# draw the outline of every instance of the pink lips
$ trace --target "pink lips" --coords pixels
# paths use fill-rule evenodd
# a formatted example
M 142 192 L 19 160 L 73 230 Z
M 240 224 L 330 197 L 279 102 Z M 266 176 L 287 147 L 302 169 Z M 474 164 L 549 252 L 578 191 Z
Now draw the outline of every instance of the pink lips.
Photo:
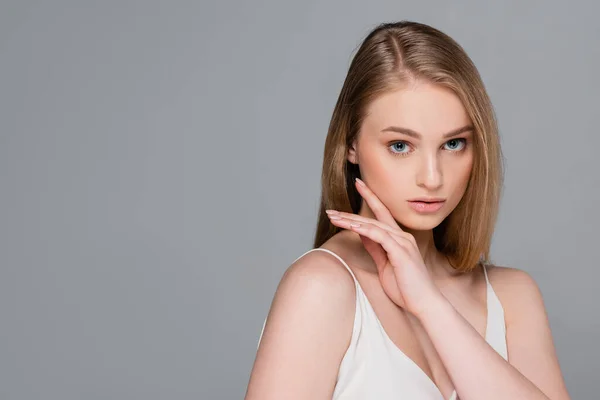
M 420 213 L 432 213 L 436 212 L 442 208 L 445 202 L 444 200 L 440 201 L 434 201 L 430 202 L 420 201 L 409 201 L 409 205 L 416 211 Z

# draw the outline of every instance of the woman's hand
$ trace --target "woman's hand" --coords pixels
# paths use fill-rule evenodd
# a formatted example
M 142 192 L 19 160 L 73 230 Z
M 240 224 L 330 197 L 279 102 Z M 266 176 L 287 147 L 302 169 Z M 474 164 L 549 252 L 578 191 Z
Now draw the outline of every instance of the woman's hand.
M 326 211 L 332 223 L 339 227 L 351 230 L 359 234 L 365 248 L 369 253 L 376 264 L 380 281 L 385 292 L 394 303 L 418 317 L 431 301 L 441 294 L 433 282 L 430 274 L 425 265 L 418 248 L 414 237 L 400 228 L 387 208 L 362 181 L 357 180 L 356 186 L 359 193 L 369 206 L 377 219 L 367 218 L 354 214 L 330 210 Z

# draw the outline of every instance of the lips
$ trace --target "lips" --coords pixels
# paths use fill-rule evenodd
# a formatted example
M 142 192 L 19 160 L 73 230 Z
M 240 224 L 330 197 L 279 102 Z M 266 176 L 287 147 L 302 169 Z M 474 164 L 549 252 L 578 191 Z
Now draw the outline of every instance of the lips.
M 446 200 L 444 198 L 434 197 L 419 197 L 410 200 L 408 201 L 422 202 L 429 203 L 438 202 L 442 202 Z
M 430 198 L 420 198 L 418 199 L 414 199 L 408 201 L 412 209 L 420 213 L 434 213 L 438 211 L 442 208 L 446 200 L 437 198 L 436 199 Z

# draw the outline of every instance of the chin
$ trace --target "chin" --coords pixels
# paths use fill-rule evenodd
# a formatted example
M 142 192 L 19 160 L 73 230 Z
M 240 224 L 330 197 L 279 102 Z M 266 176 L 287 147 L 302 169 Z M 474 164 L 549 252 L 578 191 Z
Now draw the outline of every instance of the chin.
M 402 229 L 416 231 L 426 231 L 434 229 L 442 223 L 446 216 L 447 215 L 441 214 L 419 214 L 413 211 L 409 211 L 403 214 L 400 218 L 395 218 L 396 222 L 399 224 Z

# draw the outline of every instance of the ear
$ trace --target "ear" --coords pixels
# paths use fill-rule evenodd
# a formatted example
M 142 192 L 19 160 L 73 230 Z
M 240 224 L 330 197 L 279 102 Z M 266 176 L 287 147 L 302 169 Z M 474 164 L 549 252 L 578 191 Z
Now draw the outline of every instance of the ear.
M 358 164 L 358 153 L 356 149 L 356 139 L 352 144 L 348 150 L 347 160 L 353 164 Z

